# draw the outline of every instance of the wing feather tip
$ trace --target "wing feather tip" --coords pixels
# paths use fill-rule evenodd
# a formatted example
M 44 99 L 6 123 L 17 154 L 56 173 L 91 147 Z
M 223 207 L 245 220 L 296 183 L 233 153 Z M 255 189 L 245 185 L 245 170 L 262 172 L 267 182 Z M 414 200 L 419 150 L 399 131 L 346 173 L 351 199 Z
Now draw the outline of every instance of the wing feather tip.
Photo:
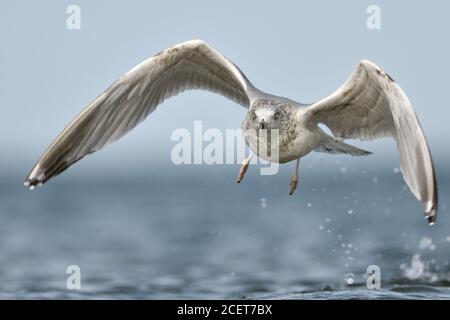
M 434 225 L 436 222 L 437 216 L 437 212 L 435 203 L 431 202 L 429 202 L 426 204 L 425 213 L 425 218 L 430 226 Z
M 45 181 L 45 176 L 44 172 L 42 172 L 39 165 L 36 165 L 36 166 L 28 176 L 24 182 L 24 186 L 30 188 L 28 189 L 33 190 L 37 187 L 38 187 L 42 186 Z
M 430 216 L 427 216 L 425 217 L 429 225 L 432 226 L 435 224 L 436 220 L 436 216 L 428 215 Z

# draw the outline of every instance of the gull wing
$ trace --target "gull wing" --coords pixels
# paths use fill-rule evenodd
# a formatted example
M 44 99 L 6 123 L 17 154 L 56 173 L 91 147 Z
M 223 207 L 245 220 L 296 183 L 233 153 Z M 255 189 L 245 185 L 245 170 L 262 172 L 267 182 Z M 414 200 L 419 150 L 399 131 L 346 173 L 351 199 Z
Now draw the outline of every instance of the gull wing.
M 423 130 L 409 100 L 402 90 L 389 75 L 371 61 L 363 60 L 342 87 L 329 96 L 313 104 L 306 110 L 305 117 L 310 125 L 322 123 L 328 127 L 337 138 L 355 138 L 366 140 L 384 137 L 391 137 L 395 139 L 399 153 L 401 169 L 406 183 L 416 198 L 423 203 L 426 217 L 430 224 L 434 223 L 436 219 L 438 202 L 437 186 L 433 161 Z
M 157 54 L 133 68 L 110 87 L 82 111 L 65 129 L 56 139 L 42 156 L 26 179 L 25 185 L 32 188 L 43 183 L 62 172 L 86 155 L 95 152 L 111 142 L 117 140 L 139 124 L 166 99 L 186 90 L 195 89 L 202 89 L 218 93 L 248 108 L 251 99 L 257 91 L 238 68 L 217 51 L 202 40 L 193 40 L 176 45 Z

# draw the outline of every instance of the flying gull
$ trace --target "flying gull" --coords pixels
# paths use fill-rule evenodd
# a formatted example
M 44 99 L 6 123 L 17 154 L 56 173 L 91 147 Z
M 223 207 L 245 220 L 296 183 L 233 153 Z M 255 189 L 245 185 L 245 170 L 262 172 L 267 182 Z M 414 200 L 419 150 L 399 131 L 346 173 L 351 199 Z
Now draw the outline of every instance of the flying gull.
M 362 60 L 356 69 L 342 86 L 328 97 L 309 105 L 302 104 L 289 99 L 266 93 L 254 87 L 239 68 L 204 41 L 192 40 L 171 47 L 142 62 L 123 76 L 81 112 L 54 141 L 39 160 L 25 181 L 25 185 L 31 188 L 41 185 L 87 155 L 118 139 L 135 127 L 157 108 L 164 100 L 190 89 L 201 89 L 218 93 L 240 104 L 248 110 L 242 126 L 247 145 L 256 155 L 281 163 L 296 160 L 296 168 L 290 184 L 290 195 L 297 188 L 300 158 L 313 151 L 348 154 L 354 156 L 364 156 L 371 153 L 342 142 L 348 138 L 367 140 L 390 136 L 395 139 L 400 156 L 400 164 L 404 179 L 413 194 L 423 205 L 427 221 L 432 225 L 436 219 L 438 200 L 434 166 L 424 133 L 408 98 L 392 78 L 379 67 L 370 61 Z M 278 130 L 279 138 L 277 160 L 265 154 L 252 143 L 258 139 L 257 134 L 261 130 Z M 242 181 L 252 155 L 243 162 L 237 181 Z M 329 128 L 333 136 L 327 135 L 318 124 L 323 124 Z

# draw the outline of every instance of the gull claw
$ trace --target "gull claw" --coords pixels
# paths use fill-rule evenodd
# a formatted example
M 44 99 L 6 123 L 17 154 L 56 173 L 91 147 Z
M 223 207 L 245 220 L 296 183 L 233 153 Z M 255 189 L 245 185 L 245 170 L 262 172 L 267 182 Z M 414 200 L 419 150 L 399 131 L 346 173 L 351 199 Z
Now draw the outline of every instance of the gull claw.
M 295 191 L 297 187 L 298 183 L 298 179 L 297 177 L 293 177 L 291 180 L 290 185 L 290 190 L 289 195 L 292 195 Z

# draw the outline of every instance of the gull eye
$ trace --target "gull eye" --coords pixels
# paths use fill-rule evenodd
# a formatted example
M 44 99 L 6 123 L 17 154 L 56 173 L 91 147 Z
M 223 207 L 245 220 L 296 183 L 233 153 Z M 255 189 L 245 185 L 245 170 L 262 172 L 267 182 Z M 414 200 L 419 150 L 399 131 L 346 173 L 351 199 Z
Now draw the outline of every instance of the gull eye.
M 251 113 L 251 117 L 252 119 L 256 119 L 256 115 L 255 111 L 252 111 Z
M 279 112 L 278 111 L 274 113 L 274 119 L 278 119 L 279 117 Z

